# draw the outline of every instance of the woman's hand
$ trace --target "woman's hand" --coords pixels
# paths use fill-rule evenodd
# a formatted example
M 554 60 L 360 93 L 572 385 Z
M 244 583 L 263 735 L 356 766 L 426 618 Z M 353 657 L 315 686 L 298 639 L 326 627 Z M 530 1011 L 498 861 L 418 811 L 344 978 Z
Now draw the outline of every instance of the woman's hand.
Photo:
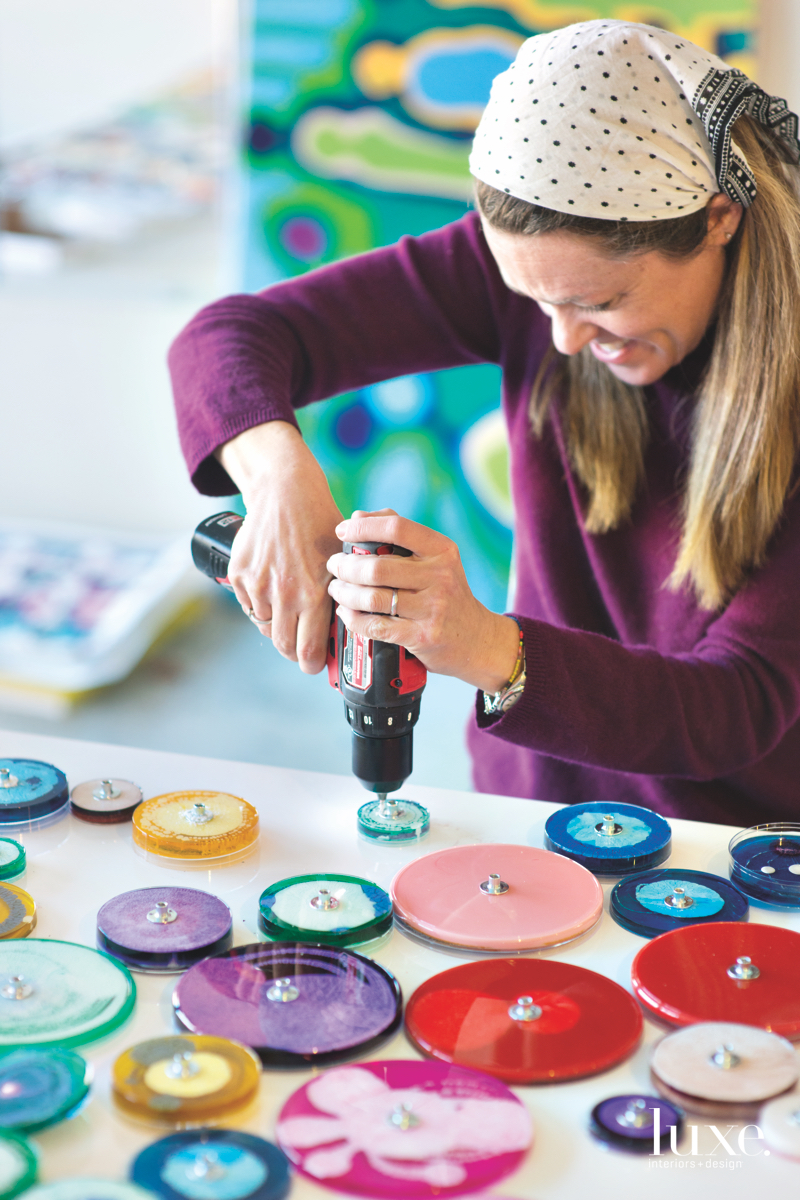
M 455 676 L 492 694 L 508 683 L 517 659 L 520 632 L 514 619 L 490 612 L 476 599 L 468 586 L 456 544 L 442 534 L 398 516 L 392 509 L 372 513 L 357 512 L 336 526 L 336 537 L 343 542 L 371 541 L 395 544 L 412 551 L 412 557 L 335 554 L 328 560 L 328 568 L 335 577 L 327 587 L 349 631 L 376 640 L 399 644 L 417 656 L 433 672 Z M 397 589 L 396 616 L 391 616 L 393 591 Z
M 242 493 L 248 515 L 234 541 L 228 578 L 245 613 L 254 616 L 262 633 L 270 637 L 281 655 L 298 663 L 302 671 L 312 674 L 321 671 L 326 661 L 332 605 L 326 589 L 331 577 L 325 562 L 339 546 L 334 530 L 341 517 L 321 468 L 294 426 L 278 420 L 247 430 L 220 448 L 217 456 Z

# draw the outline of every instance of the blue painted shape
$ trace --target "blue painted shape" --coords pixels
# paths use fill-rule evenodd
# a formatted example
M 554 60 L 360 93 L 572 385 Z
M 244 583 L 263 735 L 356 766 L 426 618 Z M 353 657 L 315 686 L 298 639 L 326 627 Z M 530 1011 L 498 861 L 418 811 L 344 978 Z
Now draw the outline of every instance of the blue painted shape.
M 428 103 L 444 106 L 453 105 L 467 105 L 484 106 L 488 101 L 492 81 L 496 75 L 506 70 L 513 60 L 513 55 L 487 48 L 468 51 L 432 55 L 422 62 L 416 74 L 417 90 Z
M 409 375 L 374 384 L 363 392 L 365 402 L 381 423 L 395 427 L 402 427 L 421 423 L 431 409 L 433 397 L 433 388 L 429 377 L 425 375 Z
M 718 891 L 688 879 L 675 877 L 637 885 L 635 895 L 639 903 L 649 911 L 663 914 L 678 920 L 694 919 L 712 916 L 724 907 L 725 901 Z M 666 899 L 673 894 L 676 886 L 683 888 L 686 896 L 692 900 L 692 904 L 683 909 L 667 905 Z
M 567 835 L 583 845 L 591 846 L 611 852 L 615 850 L 636 846 L 645 841 L 651 835 L 651 826 L 640 818 L 628 815 L 618 810 L 610 808 L 605 810 L 602 815 L 596 811 L 580 813 L 571 819 L 566 827 Z M 623 827 L 621 832 L 612 837 L 597 830 L 597 825 L 602 823 L 602 816 L 606 814 L 612 816 L 615 822 Z
M 212 1147 L 199 1141 L 181 1149 L 167 1158 L 161 1169 L 161 1179 L 188 1200 L 242 1200 L 257 1191 L 268 1175 L 265 1162 L 241 1147 L 223 1145 Z M 212 1165 L 205 1178 L 199 1173 L 209 1161 Z

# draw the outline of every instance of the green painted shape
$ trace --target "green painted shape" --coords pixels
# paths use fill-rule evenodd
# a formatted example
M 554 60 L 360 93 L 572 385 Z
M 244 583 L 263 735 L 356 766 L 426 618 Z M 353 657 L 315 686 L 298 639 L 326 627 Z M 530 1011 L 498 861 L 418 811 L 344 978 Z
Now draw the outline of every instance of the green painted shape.
M 340 189 L 329 185 L 323 185 L 312 179 L 300 180 L 293 188 L 264 204 L 263 215 L 264 228 L 270 251 L 289 274 L 297 274 L 317 266 L 366 251 L 374 246 L 374 226 L 368 209 Z M 320 222 L 327 236 L 327 244 L 323 253 L 312 262 L 304 263 L 295 258 L 280 242 L 279 226 L 295 215 L 299 217 L 311 216 Z
M 325 126 L 320 120 L 316 133 L 315 148 L 335 166 L 337 159 L 354 155 L 376 171 L 401 171 L 461 179 L 469 175 L 468 164 L 469 144 L 417 131 L 403 125 L 380 110 L 360 114 L 359 131 L 348 135 L 349 114 L 342 113 Z

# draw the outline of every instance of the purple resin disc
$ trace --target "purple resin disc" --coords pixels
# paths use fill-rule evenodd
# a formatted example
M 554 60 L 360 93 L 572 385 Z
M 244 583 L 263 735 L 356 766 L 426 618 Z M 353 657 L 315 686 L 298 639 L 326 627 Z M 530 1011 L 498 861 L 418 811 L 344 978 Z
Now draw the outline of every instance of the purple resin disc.
M 97 916 L 97 943 L 99 948 L 119 959 L 134 970 L 158 973 L 184 970 L 209 955 L 226 950 L 232 942 L 232 921 L 229 908 L 216 897 L 197 889 L 163 886 L 133 890 L 115 897 L 102 906 Z
M 250 1045 L 265 1064 L 280 1066 L 335 1062 L 371 1049 L 398 1029 L 402 1015 L 402 995 L 395 977 L 368 958 L 339 948 L 292 943 L 257 944 L 238 947 L 195 964 L 175 987 L 173 1003 L 179 1023 L 191 1032 L 221 1036 Z
M 648 1095 L 629 1094 L 610 1097 L 596 1105 L 591 1114 L 591 1130 L 601 1140 L 623 1148 L 657 1152 L 659 1147 L 665 1147 L 670 1141 L 670 1126 L 675 1126 L 677 1137 L 682 1132 L 683 1116 L 678 1108 L 662 1098 Z

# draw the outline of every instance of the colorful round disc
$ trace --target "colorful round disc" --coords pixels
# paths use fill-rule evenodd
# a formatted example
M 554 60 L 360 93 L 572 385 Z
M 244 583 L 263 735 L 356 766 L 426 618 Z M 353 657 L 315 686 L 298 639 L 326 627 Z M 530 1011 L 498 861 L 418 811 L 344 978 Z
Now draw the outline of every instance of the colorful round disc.
M 60 816 L 68 804 L 69 791 L 65 774 L 53 765 L 41 761 L 13 758 L 0 758 L 0 826 L 22 826 Z
M 58 940 L 28 938 L 0 943 L 0 1047 L 24 1045 L 79 1045 L 103 1036 L 119 1027 L 131 1013 L 135 1000 L 135 986 L 128 971 L 109 957 L 81 945 Z
M 698 1110 L 695 1101 L 749 1106 L 771 1098 L 793 1087 L 798 1078 L 798 1060 L 792 1044 L 773 1033 L 749 1025 L 727 1022 L 698 1023 L 669 1035 L 656 1044 L 651 1061 L 652 1077 L 658 1088 L 670 1097 L 678 1094 L 684 1098 L 686 1107 L 693 1111 Z
M 800 1159 L 800 1093 L 794 1090 L 789 1094 L 770 1101 L 759 1111 L 758 1124 L 762 1132 L 766 1145 L 771 1151 L 792 1159 Z
M 167 859 L 194 860 L 229 860 L 242 854 L 254 844 L 258 837 L 258 812 L 247 801 L 229 794 L 211 791 L 188 791 L 164 794 L 145 801 L 136 808 L 133 817 L 133 841 L 142 850 Z
M 25 1139 L 7 1132 L 1 1132 L 0 1137 L 0 1197 L 4 1200 L 8 1200 L 31 1187 L 36 1177 L 38 1166 L 35 1152 Z
M 790 1038 L 800 1037 L 800 933 L 771 925 L 719 922 L 672 930 L 655 939 L 640 950 L 632 965 L 632 983 L 638 998 L 651 1015 L 671 1025 L 688 1025 L 696 1022 L 725 1020 L 763 1027 Z
M 55 1047 L 27 1048 L 0 1052 L 0 1129 L 26 1133 L 30 1133 L 69 1117 L 83 1101 L 88 1092 L 91 1073 L 84 1059 L 72 1051 Z
M 800 823 L 769 823 L 745 829 L 733 837 L 729 845 L 729 861 L 731 880 L 752 899 L 766 905 L 788 909 L 800 909 Z
M 240 1111 L 252 1102 L 258 1094 L 262 1064 L 248 1048 L 229 1040 L 215 1037 L 177 1035 L 148 1040 L 134 1045 L 116 1059 L 112 1074 L 112 1095 L 119 1108 L 129 1116 L 153 1124 L 183 1127 L 212 1124 Z
M 10 881 L 20 876 L 26 871 L 26 852 L 24 846 L 14 839 L 7 837 L 0 837 L 0 881 Z
M 38 1186 L 26 1194 L 26 1200 L 102 1200 L 156 1200 L 155 1193 L 130 1184 L 90 1177 L 76 1177 Z
M 289 1191 L 290 1179 L 287 1158 L 277 1147 L 261 1138 L 238 1131 L 203 1130 L 196 1132 L 183 1132 L 166 1137 L 146 1147 L 131 1164 L 131 1177 L 134 1182 L 167 1200 L 280 1200 Z
M 657 866 L 668 858 L 671 851 L 671 828 L 665 819 L 648 809 L 635 805 L 598 802 L 565 806 L 551 814 L 546 823 L 544 844 L 548 849 L 567 856 L 596 874 L 617 876 L 646 870 Z
M 200 890 L 170 886 L 139 889 L 116 896 L 101 907 L 97 919 L 97 943 L 99 948 L 123 962 L 131 969 L 151 973 L 167 973 L 181 971 L 211 954 L 227 950 L 233 941 L 231 911 L 218 898 Z
M 582 867 L 560 855 L 527 846 L 512 844 L 484 844 L 452 847 L 420 857 L 401 869 L 392 882 L 391 893 L 400 926 L 436 943 L 488 952 L 522 952 L 558 945 L 578 937 L 596 924 L 602 914 L 603 892 L 596 879 Z
M 110 779 L 93 779 L 77 785 L 72 789 L 70 803 L 71 812 L 77 817 L 90 823 L 103 824 L 123 823 L 130 820 L 136 807 L 142 802 L 142 792 L 139 786 L 127 780 Z
M 27 892 L 12 883 L 0 883 L 0 940 L 22 938 L 29 936 L 36 924 L 36 908 L 34 900 Z
M 747 918 L 749 907 L 746 897 L 726 879 L 706 872 L 670 868 L 648 872 L 623 879 L 613 887 L 610 898 L 610 913 L 617 924 L 638 935 L 649 938 L 670 930 L 715 921 L 741 921 Z
M 460 1194 L 487 1188 L 518 1168 L 533 1136 L 528 1111 L 503 1083 L 488 1076 L 456 1066 L 407 1060 L 385 1060 L 332 1069 L 305 1084 L 288 1099 L 278 1119 L 277 1140 L 297 1170 L 322 1186 L 351 1194 L 407 1200 Z
M 359 808 L 357 816 L 357 827 L 360 834 L 370 840 L 389 842 L 398 842 L 419 839 L 428 832 L 430 825 L 430 815 L 426 808 L 414 801 L 388 797 L 367 802 Z
M 259 929 L 268 939 L 315 942 L 328 945 L 349 946 L 372 941 L 387 932 L 392 926 L 392 906 L 390 896 L 375 884 L 361 878 L 342 874 L 314 874 L 290 877 L 273 884 L 262 892 L 259 903 Z
M 683 1115 L 679 1108 L 656 1096 L 636 1094 L 611 1096 L 595 1106 L 591 1112 L 590 1132 L 599 1140 L 618 1149 L 641 1153 L 653 1153 L 666 1149 L 670 1143 L 670 1128 L 675 1127 L 675 1140 L 679 1139 L 683 1126 Z
M 368 1051 L 394 1033 L 402 1021 L 402 999 L 399 985 L 392 975 L 376 963 L 352 951 L 330 947 L 278 942 L 244 945 L 207 959 L 190 968 L 175 987 L 173 1003 L 179 1023 L 192 1033 L 206 1033 L 235 1040 L 251 1047 L 268 1066 L 286 1066 L 334 1062 Z
M 408 1037 L 421 1051 L 435 1058 L 484 1071 L 513 1084 L 559 1081 L 591 1075 L 608 1069 L 631 1054 L 641 1038 L 643 1022 L 639 1006 L 628 992 L 607 977 L 581 967 L 557 961 L 515 958 L 458 965 L 429 979 L 414 992 L 406 1005 L 405 1024 Z

